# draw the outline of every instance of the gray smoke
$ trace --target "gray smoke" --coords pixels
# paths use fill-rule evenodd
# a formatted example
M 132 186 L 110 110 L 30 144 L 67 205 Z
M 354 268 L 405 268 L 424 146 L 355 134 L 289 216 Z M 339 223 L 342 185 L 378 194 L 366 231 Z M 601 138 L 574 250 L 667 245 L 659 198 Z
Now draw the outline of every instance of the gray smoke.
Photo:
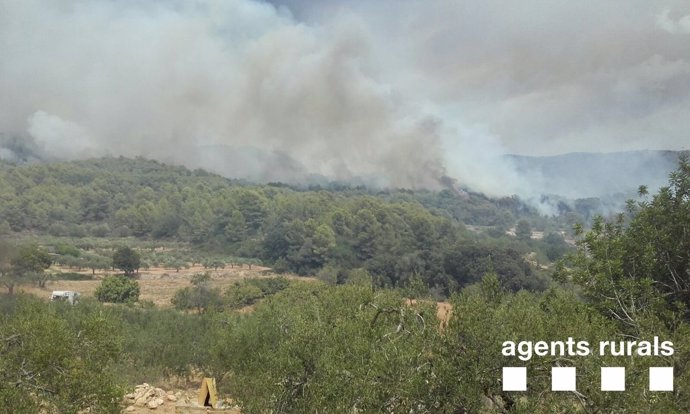
M 391 89 L 376 79 L 376 69 L 368 67 L 369 43 L 367 29 L 346 21 L 325 27 L 312 27 L 296 22 L 290 15 L 267 4 L 247 0 L 171 2 L 157 1 L 31 1 L 3 2 L 0 25 L 2 65 L 0 129 L 7 134 L 32 138 L 44 156 L 63 159 L 103 155 L 142 155 L 215 170 L 225 170 L 228 160 L 207 155 L 206 147 L 223 146 L 241 152 L 248 171 L 234 170 L 235 174 L 252 176 L 262 159 L 241 148 L 255 148 L 259 154 L 283 153 L 310 172 L 345 180 L 356 175 L 377 175 L 387 184 L 417 187 L 433 185 L 443 169 L 438 133 L 432 121 L 402 105 Z M 287 170 L 290 166 L 265 166 L 261 169 Z M 274 176 L 270 178 L 290 180 L 294 177 Z
M 222 0 L 0 0 L 0 131 L 7 137 L 20 138 L 42 158 L 68 159 L 105 155 L 145 156 L 258 180 L 298 182 L 314 174 L 338 181 L 365 177 L 381 185 L 434 188 L 444 174 L 458 179 L 461 186 L 491 195 L 518 194 L 531 199 L 543 192 L 538 176 L 523 174 L 505 153 L 541 155 L 578 151 L 616 151 L 634 149 L 682 149 L 690 133 L 690 36 L 690 4 L 671 0 L 630 0 L 563 2 L 490 0 L 463 2 L 440 0 L 382 1 Z M 0 159 L 18 158 L 13 148 L 0 143 Z M 600 179 L 588 184 L 595 190 Z

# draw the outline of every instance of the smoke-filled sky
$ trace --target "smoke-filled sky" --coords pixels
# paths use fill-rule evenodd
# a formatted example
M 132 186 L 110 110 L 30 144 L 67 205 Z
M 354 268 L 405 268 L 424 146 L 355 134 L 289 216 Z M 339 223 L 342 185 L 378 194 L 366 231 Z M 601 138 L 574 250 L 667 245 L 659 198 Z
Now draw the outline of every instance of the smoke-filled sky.
M 146 156 L 251 178 L 292 181 L 309 172 L 335 179 L 371 177 L 381 184 L 416 187 L 435 186 L 439 176 L 448 174 L 471 188 L 493 194 L 520 192 L 529 186 L 501 156 L 506 153 L 541 155 L 583 151 L 617 151 L 637 149 L 687 149 L 690 141 L 690 3 L 686 0 L 533 0 L 346 0 L 307 1 L 303 0 L 0 0 L 0 132 L 5 142 L 22 138 L 46 157 L 69 158 L 104 155 Z M 0 147 L 0 158 L 12 157 L 10 149 Z

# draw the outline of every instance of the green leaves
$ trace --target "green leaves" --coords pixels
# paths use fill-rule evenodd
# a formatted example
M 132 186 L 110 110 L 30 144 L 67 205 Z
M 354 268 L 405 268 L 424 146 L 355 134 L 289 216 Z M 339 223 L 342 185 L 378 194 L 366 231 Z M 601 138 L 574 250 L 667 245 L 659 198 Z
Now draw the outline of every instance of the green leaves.
M 124 276 L 107 276 L 102 282 L 100 286 L 96 289 L 95 294 L 96 298 L 101 302 L 116 303 L 129 303 L 136 302 L 138 299 L 140 291 L 139 285 L 137 281 Z
M 117 268 L 122 270 L 127 276 L 131 276 L 135 271 L 139 269 L 141 262 L 140 256 L 137 252 L 132 249 L 128 247 L 119 247 L 113 255 L 113 266 Z
M 177 310 L 195 310 L 199 313 L 203 313 L 212 308 L 221 306 L 222 302 L 218 289 L 214 289 L 209 286 L 211 278 L 209 272 L 195 274 L 192 278 L 191 282 L 192 286 L 181 289 L 177 291 L 171 301 Z
M 34 244 L 21 246 L 12 260 L 13 271 L 19 274 L 36 273 L 41 273 L 51 265 L 52 261 L 49 254 L 45 250 Z
M 668 311 L 683 312 L 686 322 L 689 318 L 686 307 L 690 304 L 690 211 L 690 169 L 686 159 L 681 158 L 678 169 L 670 176 L 670 186 L 661 188 L 650 200 L 640 202 L 630 208 L 631 218 L 620 216 L 613 222 L 606 222 L 600 217 L 594 220 L 591 231 L 585 234 L 578 243 L 578 253 L 570 258 L 567 264 L 570 270 L 566 272 L 571 280 L 580 286 L 588 297 L 601 310 L 624 325 L 628 330 L 639 331 L 639 320 L 651 315 L 660 316 Z M 641 187 L 640 193 L 646 195 L 646 188 Z
M 690 168 L 687 158 L 681 158 L 677 170 L 671 174 L 668 186 L 662 188 L 649 199 L 647 187 L 641 185 L 639 193 L 646 198 L 638 203 L 628 202 L 628 218 L 620 215 L 611 223 L 597 217 L 590 232 L 580 234 L 577 253 L 561 263 L 557 272 L 560 279 L 576 283 L 588 301 L 615 324 L 617 330 L 622 337 L 640 340 L 657 336 L 673 342 L 676 350 L 672 358 L 668 358 L 663 364 L 676 366 L 675 389 L 686 389 L 690 381 L 686 373 L 690 352 L 690 311 L 690 217 Z M 685 412 L 690 405 L 689 399 L 676 395 L 651 396 L 630 394 L 625 402 L 608 394 L 600 397 L 611 406 L 633 407 L 638 411 Z M 641 375 L 649 362 L 645 361 L 628 367 Z M 644 387 L 637 375 L 627 374 L 634 382 L 627 388 Z
M 224 367 L 230 374 L 231 393 L 239 398 L 246 412 L 264 412 L 271 410 L 284 413 L 319 412 L 346 412 L 355 408 L 368 412 L 402 411 L 424 404 L 428 397 L 424 379 L 429 373 L 429 355 L 425 353 L 436 334 L 435 310 L 429 305 L 407 306 L 401 297 L 392 292 L 373 293 L 369 287 L 353 285 L 331 287 L 312 283 L 301 283 L 261 302 L 253 313 L 232 322 L 215 344 L 216 366 Z
M 22 282 L 31 281 L 37 281 L 39 286 L 43 286 L 48 276 L 44 270 L 51 266 L 52 260 L 47 251 L 35 244 L 28 244 L 17 247 L 4 241 L 0 241 L 0 282 L 8 288 L 8 292 L 12 294 L 15 285 Z
M 0 406 L 15 413 L 34 413 L 38 412 L 55 413 L 77 412 L 89 408 L 91 413 L 118 413 L 120 409 L 118 402 L 121 395 L 119 384 L 113 379 L 111 365 L 121 350 L 112 320 L 104 315 L 85 315 L 83 319 L 78 317 L 80 310 L 57 303 L 49 305 L 26 298 L 21 298 L 16 305 L 13 316 L 0 319 Z

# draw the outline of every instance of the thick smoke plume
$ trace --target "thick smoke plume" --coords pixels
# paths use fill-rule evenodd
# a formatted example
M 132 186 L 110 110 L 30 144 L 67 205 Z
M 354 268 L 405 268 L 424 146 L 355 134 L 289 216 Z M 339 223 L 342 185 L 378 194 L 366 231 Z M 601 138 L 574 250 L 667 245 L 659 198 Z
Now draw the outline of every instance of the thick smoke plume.
M 377 80 L 375 68 L 368 67 L 369 37 L 365 28 L 343 22 L 324 28 L 304 25 L 268 4 L 245 0 L 172 2 L 154 1 L 30 1 L 4 2 L 0 26 L 2 66 L 0 127 L 5 134 L 31 139 L 45 157 L 76 158 L 108 154 L 152 157 L 260 179 L 293 180 L 297 168 L 280 162 L 289 159 L 305 171 L 343 180 L 356 176 L 375 176 L 382 184 L 417 187 L 433 186 L 444 169 L 436 124 L 406 108 L 386 85 Z M 212 157 L 220 147 L 227 157 Z M 246 165 L 246 172 L 229 164 Z
M 543 192 L 538 174 L 524 174 L 505 153 L 543 155 L 577 151 L 618 151 L 630 149 L 683 149 L 690 132 L 690 90 L 689 5 L 673 0 L 615 0 L 604 5 L 594 0 L 574 2 L 488 0 L 464 2 L 440 0 L 382 1 L 222 0 L 0 0 L 0 159 L 67 159 L 106 155 L 145 156 L 254 180 L 298 182 L 317 176 L 339 180 L 359 180 L 384 186 L 437 187 L 442 176 L 458 178 L 461 187 L 494 195 L 519 194 L 533 199 Z M 596 180 L 587 187 L 593 194 L 604 191 Z

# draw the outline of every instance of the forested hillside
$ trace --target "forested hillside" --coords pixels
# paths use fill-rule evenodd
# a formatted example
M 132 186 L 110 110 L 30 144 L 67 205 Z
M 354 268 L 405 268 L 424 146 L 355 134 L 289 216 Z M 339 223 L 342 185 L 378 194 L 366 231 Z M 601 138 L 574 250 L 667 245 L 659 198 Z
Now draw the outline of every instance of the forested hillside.
M 390 192 L 370 195 L 364 189 L 297 190 L 279 186 L 250 187 L 201 172 L 192 172 L 142 160 L 101 160 L 79 163 L 3 168 L 3 200 L 27 209 L 35 187 L 42 187 L 54 201 L 41 204 L 47 217 L 63 210 L 60 224 L 90 231 L 98 227 L 108 228 L 103 237 L 53 236 L 41 222 L 17 224 L 21 211 L 10 218 L 0 248 L 1 282 L 34 282 L 56 258 L 111 252 L 113 265 L 125 274 L 104 276 L 96 299 L 125 305 L 105 305 L 88 298 L 74 306 L 14 293 L 0 295 L 0 405 L 19 413 L 68 412 L 119 413 L 125 406 L 120 397 L 135 384 L 201 375 L 218 377 L 220 391 L 234 400 L 245 413 L 361 412 L 419 413 L 688 412 L 690 336 L 688 291 L 690 266 L 690 164 L 682 157 L 667 186 L 652 195 L 642 186 L 639 197 L 613 220 L 595 219 L 591 231 L 576 225 L 577 246 L 546 271 L 554 280 L 540 286 L 536 268 L 519 249 L 537 248 L 541 242 L 530 238 L 530 222 L 523 217 L 517 222 L 514 236 L 471 233 L 444 208 L 426 208 L 416 198 L 435 197 L 432 193 Z M 137 302 L 139 250 L 148 260 L 171 249 L 209 254 L 223 249 L 256 253 L 276 266 L 317 273 L 324 282 L 291 277 L 245 279 L 213 289 L 210 273 L 193 275 L 188 286 L 176 292 L 169 306 Z M 164 209 L 177 233 L 154 235 L 152 228 L 136 237 L 117 238 L 118 217 L 144 205 L 151 216 L 140 224 L 154 225 L 162 202 L 179 206 Z M 91 192 L 93 182 L 108 183 L 122 192 L 103 191 L 102 216 L 86 218 L 81 192 Z M 205 206 L 205 234 L 211 243 L 182 231 L 189 223 L 184 211 L 191 206 Z M 553 391 L 550 370 L 555 367 L 577 370 L 576 391 Z M 601 367 L 623 367 L 625 391 L 604 391 Z M 502 367 L 525 367 L 527 390 L 505 389 Z M 651 390 L 651 369 L 669 368 L 671 389 Z M 453 311 L 441 317 L 429 287 L 453 291 L 445 304 Z M 232 215 L 243 218 L 232 230 L 216 225 Z M 129 293 L 127 298 L 109 298 L 122 283 Z M 577 352 L 555 345 L 577 341 Z M 29 237 L 42 242 L 12 248 Z M 132 244 L 112 252 L 112 243 Z M 468 201 L 457 195 L 458 208 Z M 172 180 L 159 172 L 178 174 Z M 547 288 L 531 293 L 523 288 Z
M 413 277 L 419 277 L 441 297 L 458 287 L 477 281 L 485 272 L 494 269 L 509 289 L 543 289 L 547 282 L 523 259 L 532 251 L 542 264 L 555 260 L 567 250 L 563 237 L 556 231 L 560 222 L 541 217 L 515 197 L 496 200 L 451 189 L 440 191 L 374 190 L 335 183 L 328 187 L 294 188 L 279 183 L 259 186 L 229 180 L 200 170 L 191 170 L 144 159 L 105 158 L 93 160 L 46 164 L 22 165 L 0 164 L 0 229 L 5 233 L 48 235 L 58 237 L 133 238 L 190 243 L 196 249 L 259 259 L 278 270 L 307 275 L 320 274 L 325 280 L 343 283 L 354 269 L 365 268 L 380 286 L 403 286 Z M 504 232 L 521 219 L 528 228 L 526 237 L 508 237 Z M 542 240 L 530 240 L 530 228 L 554 231 Z M 465 225 L 471 225 L 475 232 L 468 231 Z

